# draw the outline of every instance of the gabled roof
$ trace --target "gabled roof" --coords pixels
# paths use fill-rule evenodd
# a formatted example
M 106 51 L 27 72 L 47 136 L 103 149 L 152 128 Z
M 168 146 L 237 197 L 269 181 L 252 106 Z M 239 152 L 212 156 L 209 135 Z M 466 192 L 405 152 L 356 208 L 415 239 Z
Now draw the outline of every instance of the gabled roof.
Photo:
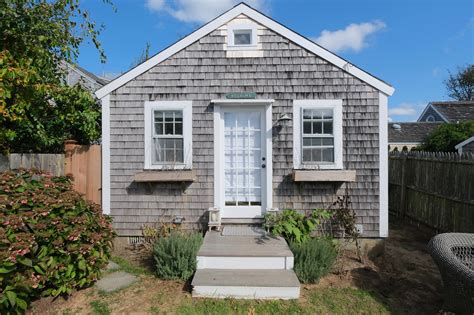
M 460 143 L 455 146 L 455 149 L 458 150 L 468 144 L 474 141 L 474 136 L 471 137 L 464 141 Z
M 441 102 L 430 102 L 420 116 L 420 120 L 427 110 L 431 108 L 438 114 L 447 122 L 455 123 L 461 121 L 474 120 L 474 101 L 445 101 Z
M 429 134 L 443 123 L 437 122 L 396 122 L 394 123 L 389 123 L 388 134 L 388 143 L 422 143 Z
M 321 58 L 351 74 L 389 96 L 393 94 L 394 88 L 390 85 L 370 74 L 351 64 L 347 61 L 322 47 L 305 37 L 293 31 L 242 2 L 234 7 L 172 45 L 158 53 L 146 61 L 123 74 L 100 89 L 95 92 L 96 96 L 100 99 L 162 62 L 176 53 L 202 38 L 233 19 L 242 14 L 288 39 L 318 56 Z

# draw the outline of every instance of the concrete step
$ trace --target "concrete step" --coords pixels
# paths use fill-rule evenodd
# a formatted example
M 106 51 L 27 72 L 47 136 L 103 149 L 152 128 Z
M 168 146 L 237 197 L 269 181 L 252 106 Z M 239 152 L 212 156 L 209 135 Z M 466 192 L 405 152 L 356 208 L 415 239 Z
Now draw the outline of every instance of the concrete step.
M 284 269 L 289 270 L 293 268 L 294 261 L 294 257 L 285 240 L 279 237 L 269 236 L 224 236 L 215 231 L 211 231 L 206 234 L 203 244 L 197 254 L 197 269 L 233 269 L 237 270 L 244 269 Z
M 198 269 L 195 274 L 192 283 L 193 288 L 192 297 L 225 298 L 250 299 L 298 299 L 300 292 L 300 284 L 293 270 L 264 270 L 258 269 L 238 270 L 216 269 Z

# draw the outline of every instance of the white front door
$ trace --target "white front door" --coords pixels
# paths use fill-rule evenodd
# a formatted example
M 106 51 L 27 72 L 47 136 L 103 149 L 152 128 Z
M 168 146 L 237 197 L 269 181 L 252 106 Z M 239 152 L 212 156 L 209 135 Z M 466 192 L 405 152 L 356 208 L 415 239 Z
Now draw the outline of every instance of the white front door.
M 264 107 L 223 108 L 221 115 L 221 130 L 223 130 L 223 148 L 221 148 L 222 170 L 220 173 L 225 178 L 221 182 L 225 186 L 221 190 L 223 203 L 222 208 L 222 218 L 250 218 L 261 217 L 264 211 L 266 205 L 265 190 L 266 163 L 265 140 L 265 114 Z

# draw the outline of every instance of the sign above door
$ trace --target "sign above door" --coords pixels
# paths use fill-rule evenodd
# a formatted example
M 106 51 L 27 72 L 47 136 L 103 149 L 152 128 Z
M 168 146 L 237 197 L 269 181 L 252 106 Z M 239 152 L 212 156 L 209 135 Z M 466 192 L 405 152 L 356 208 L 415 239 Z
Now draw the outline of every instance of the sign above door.
M 256 99 L 256 93 L 254 92 L 233 92 L 225 95 L 225 98 L 228 99 Z

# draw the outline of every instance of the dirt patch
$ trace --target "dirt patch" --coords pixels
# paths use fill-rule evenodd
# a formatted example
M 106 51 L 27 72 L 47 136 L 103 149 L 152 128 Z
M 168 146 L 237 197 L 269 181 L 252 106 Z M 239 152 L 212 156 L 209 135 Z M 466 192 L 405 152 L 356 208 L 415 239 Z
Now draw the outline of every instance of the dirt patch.
M 437 268 L 427 251 L 426 246 L 431 235 L 405 223 L 392 222 L 390 228 L 390 237 L 386 239 L 384 254 L 373 260 L 365 259 L 364 263 L 357 260 L 357 255 L 352 251 L 343 251 L 334 272 L 323 278 L 317 285 L 302 285 L 301 296 L 298 304 L 304 308 L 315 291 L 323 292 L 326 288 L 358 288 L 367 291 L 382 304 L 392 311 L 402 314 L 436 314 L 441 309 L 442 301 L 441 294 L 442 282 Z M 125 313 L 144 314 L 172 313 L 180 305 L 184 303 L 190 303 L 191 297 L 189 285 L 181 282 L 160 280 L 150 275 L 140 275 L 138 282 L 127 288 L 110 294 L 103 294 L 93 287 L 75 292 L 68 298 L 45 298 L 34 302 L 29 314 L 83 314 L 96 313 L 94 302 L 104 303 L 112 314 L 121 314 Z M 121 250 L 120 255 L 127 258 L 133 264 L 150 267 L 150 263 L 143 251 L 134 251 L 130 248 Z

